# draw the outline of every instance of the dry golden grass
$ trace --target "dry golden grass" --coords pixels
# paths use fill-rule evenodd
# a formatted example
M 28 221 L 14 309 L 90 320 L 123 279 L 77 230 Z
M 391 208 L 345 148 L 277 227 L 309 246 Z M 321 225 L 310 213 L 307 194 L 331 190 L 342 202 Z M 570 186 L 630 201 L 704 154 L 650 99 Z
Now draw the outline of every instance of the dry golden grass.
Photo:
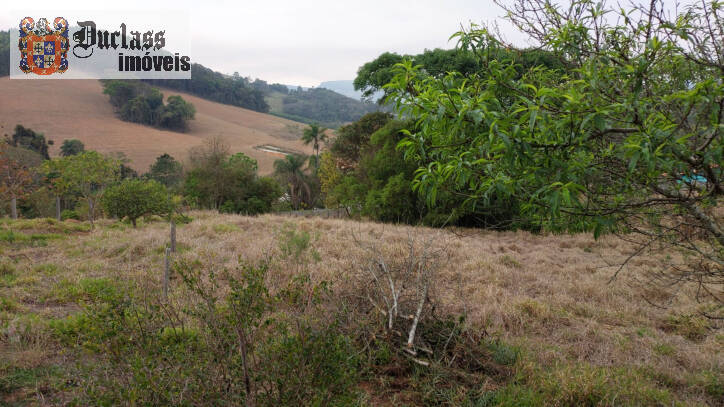
M 692 287 L 681 287 L 668 308 L 655 307 L 649 301 L 669 298 L 657 289 L 640 284 L 641 276 L 667 260 L 648 256 L 635 258 L 616 280 L 609 282 L 618 265 L 630 254 L 630 247 L 613 236 L 595 240 L 589 235 L 534 235 L 524 232 L 499 232 L 470 230 L 444 231 L 426 228 L 329 219 L 294 218 L 272 215 L 249 217 L 193 211 L 194 222 L 178 227 L 179 257 L 193 258 L 218 269 L 235 267 L 240 257 L 254 261 L 278 250 L 278 231 L 289 221 L 313 235 L 312 245 L 321 258 L 309 268 L 313 281 L 330 280 L 334 291 L 345 294 L 360 289 L 369 280 L 361 269 L 368 254 L 356 241 L 377 247 L 392 256 L 403 253 L 410 237 L 418 241 L 431 240 L 449 254 L 437 275 L 432 296 L 438 313 L 453 315 L 466 314 L 468 329 L 484 330 L 490 336 L 521 347 L 526 355 L 524 361 L 539 369 L 553 369 L 564 376 L 568 365 L 645 370 L 688 404 L 710 403 L 695 386 L 701 372 L 713 372 L 721 386 L 724 340 L 720 325 L 696 315 L 700 305 L 693 300 Z M 64 289 L 88 278 L 108 278 L 137 286 L 161 284 L 164 248 L 167 243 L 167 226 L 161 222 L 142 224 L 138 229 L 104 220 L 93 232 L 74 231 L 65 239 L 48 240 L 44 247 L 0 245 L 1 262 L 14 270 L 12 281 L 8 280 L 2 290 L 10 301 L 3 311 L 0 362 L 31 368 L 64 357 L 57 347 L 47 346 L 47 340 L 21 328 L 28 318 L 56 318 L 78 311 L 78 301 L 64 297 Z

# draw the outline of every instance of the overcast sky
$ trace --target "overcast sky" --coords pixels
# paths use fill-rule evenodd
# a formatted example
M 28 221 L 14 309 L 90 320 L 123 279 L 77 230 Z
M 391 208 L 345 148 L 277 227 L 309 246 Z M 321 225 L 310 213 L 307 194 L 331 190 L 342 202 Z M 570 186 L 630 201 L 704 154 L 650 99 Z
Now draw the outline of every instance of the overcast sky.
M 353 79 L 359 66 L 373 59 L 383 52 L 414 53 L 438 47 L 449 48 L 455 45 L 447 40 L 462 24 L 467 25 L 471 22 L 491 22 L 502 14 L 489 0 L 359 0 L 355 1 L 335 0 L 267 0 L 245 1 L 209 0 L 186 1 L 150 0 L 125 0 L 112 3 L 114 8 L 124 7 L 131 11 L 140 11 L 149 6 L 155 9 L 188 10 L 192 35 L 191 60 L 225 73 L 237 71 L 242 75 L 292 85 L 315 86 L 324 80 Z M 33 0 L 32 10 L 65 8 L 72 10 L 98 10 L 105 2 L 78 0 Z M 19 22 L 3 13 L 0 17 L 0 28 L 15 28 Z M 56 16 L 36 16 L 50 19 Z M 13 9 L 18 11 L 17 2 Z
M 191 60 L 228 74 L 238 71 L 240 75 L 293 85 L 315 86 L 323 81 L 355 78 L 358 67 L 386 51 L 401 53 L 418 53 L 426 49 L 454 47 L 454 43 L 447 40 L 461 25 L 468 26 L 470 22 L 483 23 L 498 21 L 502 31 L 509 41 L 521 43 L 523 38 L 508 24 L 501 19 L 502 12 L 489 0 L 307 0 L 267 0 L 245 1 L 210 0 L 124 0 L 111 3 L 114 9 L 123 8 L 134 13 L 149 8 L 167 10 L 187 10 L 190 16 L 191 46 Z M 69 10 L 97 10 L 107 2 L 81 0 L 33 0 L 32 10 L 56 9 L 60 6 Z M 4 13 L 0 15 L 0 28 L 15 28 L 19 22 Z M 36 16 L 50 19 L 56 16 Z

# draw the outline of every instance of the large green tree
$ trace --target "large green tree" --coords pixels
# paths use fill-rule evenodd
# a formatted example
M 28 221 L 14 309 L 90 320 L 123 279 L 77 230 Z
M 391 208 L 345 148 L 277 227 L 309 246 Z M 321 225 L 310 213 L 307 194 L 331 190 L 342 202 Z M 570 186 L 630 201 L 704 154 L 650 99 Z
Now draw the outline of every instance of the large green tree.
M 172 188 L 178 186 L 183 179 L 183 165 L 170 155 L 165 153 L 157 158 L 155 162 L 151 166 L 147 177 L 159 182 L 167 187 Z
M 15 147 L 22 148 L 36 152 L 46 159 L 49 159 L 49 146 L 54 144 L 52 140 L 47 140 L 42 133 L 36 132 L 19 124 L 16 126 L 12 135 L 8 142 L 11 146 Z
M 61 156 L 67 157 L 65 156 L 75 155 L 85 151 L 85 147 L 83 143 L 79 140 L 75 139 L 68 139 L 63 141 L 61 145 L 60 150 Z
M 94 151 L 86 151 L 79 154 L 46 161 L 43 165 L 43 173 L 51 175 L 50 180 L 55 190 L 64 193 L 72 193 L 80 195 L 88 203 L 88 220 L 93 224 L 95 216 L 97 202 L 101 199 L 107 186 L 113 184 L 119 177 L 121 165 L 119 160 L 106 156 Z
M 500 57 L 498 50 L 511 48 L 485 29 L 477 27 L 455 34 L 460 49 L 473 53 L 484 69 L 469 75 L 452 72 L 438 79 L 408 60 L 401 63 L 388 88 L 399 113 L 417 118 L 419 126 L 400 144 L 407 156 L 430 162 L 417 171 L 414 185 L 433 205 L 446 190 L 466 197 L 465 205 L 487 205 L 493 197 L 508 197 L 521 202 L 521 214 L 542 228 L 556 230 L 591 230 L 596 233 L 637 230 L 643 238 L 640 250 L 665 242 L 696 255 L 656 277 L 697 281 L 705 289 L 721 283 L 724 275 L 724 230 L 713 209 L 724 194 L 721 165 L 724 161 L 723 123 L 724 111 L 722 2 L 710 1 L 691 6 L 670 19 L 659 1 L 625 10 L 604 2 L 574 0 L 565 6 L 550 0 L 516 1 L 505 10 L 514 24 L 563 62 L 564 70 L 540 66 L 520 72 L 513 59 Z M 693 230 L 707 239 L 694 239 L 687 230 Z M 707 293 L 722 300 L 716 289 Z
M 103 196 L 102 203 L 108 215 L 116 216 L 120 218 L 128 217 L 134 228 L 137 226 L 137 219 L 143 216 L 156 215 L 164 215 L 169 214 L 173 207 L 170 195 L 165 186 L 153 180 L 126 179 L 121 182 L 108 188 Z
M 190 168 L 183 185 L 184 194 L 188 200 L 195 203 L 199 206 L 226 212 L 253 215 L 270 211 L 282 194 L 281 188 L 275 180 L 265 177 L 259 177 L 257 173 L 258 166 L 256 161 L 242 153 L 230 155 L 228 145 L 219 138 L 211 138 L 203 145 L 192 150 L 189 157 Z

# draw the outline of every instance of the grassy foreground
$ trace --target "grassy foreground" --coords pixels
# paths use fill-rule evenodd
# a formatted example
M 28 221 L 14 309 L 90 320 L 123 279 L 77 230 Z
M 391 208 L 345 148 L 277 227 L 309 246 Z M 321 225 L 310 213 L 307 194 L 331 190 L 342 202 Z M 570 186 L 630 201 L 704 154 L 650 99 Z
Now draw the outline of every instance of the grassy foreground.
M 178 226 L 178 253 L 174 255 L 169 298 L 162 298 L 162 281 L 168 226 L 160 221 L 141 222 L 137 230 L 119 222 L 101 221 L 92 232 L 87 224 L 46 220 L 0 220 L 0 405 L 243 405 L 253 399 L 256 405 L 628 405 L 721 405 L 724 398 L 724 335 L 718 322 L 701 317 L 691 287 L 682 287 L 666 309 L 653 305 L 670 294 L 646 285 L 645 275 L 668 260 L 645 256 L 635 258 L 616 280 L 609 282 L 617 267 L 631 252 L 624 242 L 612 237 L 533 235 L 524 232 L 450 231 L 339 220 L 289 218 L 269 215 L 255 218 L 193 211 L 191 223 Z M 385 317 L 369 301 L 371 278 L 366 269 L 371 246 L 395 263 L 408 255 L 409 242 L 426 242 L 445 254 L 436 270 L 418 337 L 426 351 L 410 358 L 402 349 L 400 332 L 385 332 Z M 242 366 L 251 367 L 250 384 L 239 378 Z M 248 352 L 242 361 L 241 342 Z

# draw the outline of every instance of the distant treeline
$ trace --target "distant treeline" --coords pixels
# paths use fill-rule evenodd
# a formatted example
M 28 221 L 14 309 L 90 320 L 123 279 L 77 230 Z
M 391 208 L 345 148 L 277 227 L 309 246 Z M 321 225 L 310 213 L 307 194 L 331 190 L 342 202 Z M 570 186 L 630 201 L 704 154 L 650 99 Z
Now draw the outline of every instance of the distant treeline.
M 374 104 L 361 102 L 327 89 L 321 88 L 314 88 L 307 90 L 298 89 L 289 92 L 287 96 L 283 98 L 283 113 L 295 116 L 305 117 L 332 127 L 355 121 L 368 113 L 380 110 L 380 107 Z
M 247 80 L 254 88 L 262 92 L 268 97 L 281 99 L 281 104 L 271 108 L 270 113 L 282 117 L 307 123 L 319 123 L 325 126 L 334 128 L 358 120 L 367 113 L 381 110 L 380 106 L 354 99 L 325 88 L 318 88 L 304 89 L 300 87 L 292 89 L 282 84 L 269 84 L 265 81 L 257 79 L 252 82 Z
M 269 106 L 264 99 L 264 94 L 250 85 L 246 79 L 242 78 L 229 77 L 198 64 L 192 64 L 190 80 L 143 80 L 147 83 L 189 93 L 216 102 L 227 104 L 265 113 L 269 111 Z
M 0 31 L 0 77 L 9 75 L 9 41 L 10 43 L 9 35 L 9 31 Z

